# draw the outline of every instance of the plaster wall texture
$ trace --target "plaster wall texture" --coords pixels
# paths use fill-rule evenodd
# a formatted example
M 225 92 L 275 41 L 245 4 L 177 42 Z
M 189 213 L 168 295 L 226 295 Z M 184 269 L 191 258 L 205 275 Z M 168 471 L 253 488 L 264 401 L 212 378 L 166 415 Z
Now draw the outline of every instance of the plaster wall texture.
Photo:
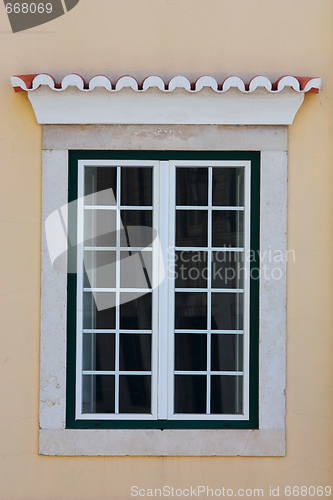
M 192 0 L 126 2 L 82 0 L 65 16 L 26 32 L 12 34 L 4 10 L 0 20 L 1 56 L 1 182 L 1 324 L 1 500 L 44 499 L 131 499 L 131 485 L 143 488 L 159 488 L 166 485 L 182 488 L 204 484 L 212 488 L 262 488 L 269 499 L 269 487 L 332 485 L 332 441 L 333 261 L 332 257 L 333 237 L 333 142 L 333 7 L 331 1 L 289 0 L 270 1 Z M 210 74 L 220 80 L 234 73 L 246 80 L 257 74 L 264 74 L 273 80 L 284 74 L 319 76 L 324 79 L 320 95 L 308 95 L 289 130 L 288 169 L 288 248 L 295 250 L 295 258 L 288 261 L 287 298 L 287 452 L 285 457 L 47 457 L 38 454 L 39 348 L 40 320 L 41 213 L 41 131 L 25 93 L 14 95 L 9 80 L 11 74 L 48 72 L 59 77 L 75 71 L 88 78 L 104 72 L 114 81 L 123 74 L 132 73 L 138 80 L 155 73 L 166 79 L 181 74 L 192 80 L 203 74 Z

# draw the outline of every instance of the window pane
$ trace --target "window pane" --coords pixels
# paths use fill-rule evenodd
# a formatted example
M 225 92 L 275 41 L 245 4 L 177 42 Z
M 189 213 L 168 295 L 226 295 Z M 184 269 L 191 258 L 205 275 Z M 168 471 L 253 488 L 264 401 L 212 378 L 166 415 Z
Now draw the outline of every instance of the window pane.
M 207 369 L 207 334 L 199 334 L 175 333 L 175 370 L 182 370 L 203 371 Z
M 215 252 L 212 252 L 212 268 L 211 272 L 212 282 L 212 288 L 238 288 L 242 289 L 244 285 L 244 267 L 245 263 L 243 259 L 245 253 L 241 252 L 219 251 Z
M 212 210 L 212 239 L 214 247 L 244 247 L 244 212 L 235 210 Z
M 213 168 L 213 192 L 212 194 L 213 206 L 244 206 L 244 167 L 232 168 L 230 167 L 224 168 Z
M 174 411 L 175 413 L 204 414 L 206 413 L 206 375 L 175 375 L 175 382 Z
M 207 235 L 208 213 L 206 210 L 176 210 L 176 247 L 207 247 Z
M 115 367 L 115 361 L 114 357 L 115 349 L 115 335 L 112 333 L 83 333 L 83 370 L 91 370 L 114 371 Z
M 193 206 L 208 206 L 208 168 L 197 168 L 193 167 L 189 168 L 176 167 L 176 204 L 182 206 L 186 205 Z
M 119 369 L 122 371 L 147 371 L 151 370 L 151 334 L 131 334 L 127 333 L 125 334 L 120 334 L 120 351 Z
M 116 195 L 116 187 L 117 171 L 116 167 L 109 167 L 96 166 L 92 167 L 85 167 L 85 185 L 84 190 L 85 196 L 89 196 L 85 200 L 85 205 L 115 205 Z M 112 189 L 112 191 L 104 192 L 103 194 L 98 192 L 108 190 Z
M 153 237 L 152 222 L 152 217 L 153 213 L 152 210 L 121 210 L 121 221 L 124 228 L 120 232 L 120 245 L 123 247 L 139 247 L 144 248 L 151 245 Z
M 82 404 L 82 413 L 114 413 L 115 409 L 115 379 L 114 375 L 83 375 Z
M 116 294 L 107 292 L 95 292 L 94 294 L 90 292 L 84 292 L 83 297 L 83 329 L 115 329 L 115 314 Z
M 211 337 L 211 371 L 243 371 L 243 335 L 231 334 L 213 334 Z
M 120 329 L 129 330 L 151 330 L 152 312 L 152 294 L 148 293 L 138 298 L 135 293 L 120 293 Z
M 115 288 L 116 284 L 116 252 L 102 251 L 84 251 L 84 265 L 85 269 L 84 278 L 84 288 Z
M 152 251 L 143 251 L 141 252 L 121 252 L 120 255 L 121 258 L 120 263 L 120 288 L 151 288 L 152 276 Z
M 85 210 L 84 217 L 84 245 L 87 247 L 94 246 L 111 247 L 115 247 L 116 243 L 116 210 L 107 210 L 101 209 L 99 210 Z
M 175 271 L 175 284 L 176 288 L 207 288 L 207 252 L 197 252 L 179 251 L 176 252 Z
M 212 309 L 211 314 L 211 327 L 215 330 L 243 330 L 243 293 L 212 293 L 211 298 L 211 305 Z
M 152 167 L 122 167 L 121 172 L 121 206 L 152 206 Z
M 119 375 L 119 409 L 120 413 L 151 413 L 151 375 Z
M 124 226 L 145 226 L 152 227 L 152 210 L 138 210 L 135 209 L 131 210 L 121 210 L 121 219 Z
M 242 414 L 243 410 L 242 406 L 243 392 L 243 376 L 230 376 L 232 375 L 221 376 L 211 375 L 211 414 Z
M 186 292 L 176 292 L 175 297 L 175 329 L 207 329 L 207 294 L 199 292 L 188 293 Z

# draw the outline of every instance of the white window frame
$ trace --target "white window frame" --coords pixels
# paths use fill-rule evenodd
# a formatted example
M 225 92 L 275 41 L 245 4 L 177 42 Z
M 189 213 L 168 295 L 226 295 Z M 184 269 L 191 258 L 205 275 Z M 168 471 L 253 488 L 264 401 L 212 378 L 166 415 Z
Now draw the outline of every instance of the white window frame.
M 43 230 L 42 271 L 41 339 L 40 428 L 39 450 L 41 454 L 52 455 L 141 455 L 234 456 L 280 456 L 285 454 L 285 402 L 286 262 L 277 263 L 283 276 L 278 282 L 261 279 L 260 286 L 259 415 L 259 429 L 223 429 L 199 430 L 167 429 L 162 432 L 157 429 L 66 429 L 66 323 L 67 277 L 51 269 L 45 237 Z M 287 168 L 287 126 L 251 126 L 237 127 L 206 125 L 178 125 L 158 126 L 154 125 L 90 126 L 83 129 L 74 125 L 44 125 L 43 130 L 43 229 L 46 217 L 52 212 L 67 203 L 68 181 L 68 149 L 111 149 L 128 150 L 129 144 L 131 149 L 160 150 L 209 150 L 261 151 L 260 249 L 261 253 L 270 248 L 286 250 Z
M 244 364 L 242 372 L 215 372 L 220 375 L 243 375 L 243 414 L 210 414 L 210 316 L 208 313 L 207 341 L 207 414 L 175 414 L 174 409 L 174 347 L 174 313 L 175 283 L 168 271 L 175 261 L 176 167 L 206 167 L 208 171 L 208 207 L 208 215 L 212 210 L 212 168 L 225 167 L 231 168 L 244 167 L 245 178 L 244 189 L 244 247 L 228 249 L 230 251 L 243 251 L 243 256 L 250 255 L 251 197 L 251 161 L 243 160 L 178 160 L 163 161 L 141 160 L 78 160 L 78 201 L 77 242 L 83 242 L 84 220 L 83 215 L 85 210 L 97 208 L 93 206 L 84 206 L 84 168 L 95 166 L 100 168 L 113 166 L 117 168 L 117 203 L 109 209 L 115 210 L 120 219 L 120 172 L 122 168 L 137 166 L 153 168 L 153 226 L 161 241 L 164 261 L 163 270 L 158 260 L 156 243 L 152 245 L 153 261 L 153 282 L 160 283 L 159 287 L 152 287 L 152 330 L 145 333 L 152 333 L 152 366 L 149 373 L 139 372 L 139 374 L 151 374 L 152 388 L 151 392 L 152 414 L 129 414 L 119 413 L 119 400 L 117 396 L 119 389 L 119 369 L 117 365 L 119 348 L 119 325 L 116 321 L 115 334 L 116 363 L 115 370 L 115 414 L 97 413 L 82 413 L 82 375 L 102 375 L 107 373 L 91 370 L 85 374 L 82 365 L 82 344 L 84 331 L 82 322 L 83 300 L 83 256 L 84 250 L 80 244 L 77 252 L 78 268 L 76 294 L 77 298 L 76 311 L 76 389 L 75 416 L 76 420 L 135 420 L 160 420 L 207 421 L 212 420 L 227 421 L 232 420 L 247 421 L 249 417 L 249 402 L 250 310 L 250 259 L 244 259 L 245 273 L 243 295 L 244 323 L 242 331 L 244 343 L 243 348 L 243 356 Z M 211 310 L 209 306 L 211 286 L 211 266 L 212 236 L 211 217 L 208 216 L 208 234 L 207 289 L 202 289 L 207 295 L 207 311 Z M 115 289 L 107 289 L 119 295 L 120 257 L 119 240 L 117 240 L 117 283 Z M 225 210 L 232 210 L 236 207 L 219 207 Z M 191 251 L 201 251 L 204 249 L 192 247 Z M 182 208 L 189 210 L 190 206 L 181 207 L 177 206 L 178 210 Z M 157 272 L 164 275 L 155 278 Z M 128 289 L 124 291 L 137 291 L 137 289 Z M 121 222 L 117 220 L 118 230 Z M 115 301 L 119 304 L 119 296 Z M 219 290 L 213 288 L 214 293 Z
M 152 382 L 151 400 L 152 404 L 152 414 L 120 414 L 116 405 L 116 414 L 92 414 L 82 413 L 82 337 L 83 327 L 82 323 L 83 297 L 83 249 L 78 246 L 78 260 L 79 264 L 77 278 L 77 301 L 76 316 L 77 320 L 76 333 L 76 393 L 75 412 L 77 420 L 103 420 L 107 419 L 118 420 L 157 420 L 157 395 L 158 373 L 157 369 L 158 351 L 158 342 L 157 335 L 153 332 L 158 332 L 159 300 L 159 291 L 158 287 L 152 289 L 152 302 L 153 306 L 152 315 L 152 364 L 150 373 Z M 117 182 L 117 202 L 114 208 L 119 219 L 120 217 L 120 176 L 120 169 L 133 166 L 153 167 L 155 171 L 153 178 L 153 227 L 159 235 L 159 205 L 158 194 L 160 189 L 158 161 L 144 160 L 78 160 L 78 216 L 77 241 L 83 242 L 83 220 L 82 213 L 84 209 L 82 201 L 84 197 L 84 166 L 114 166 L 118 169 Z M 157 242 L 152 242 L 153 264 L 153 277 L 159 272 L 158 254 L 155 247 Z M 120 278 L 120 253 L 119 230 L 117 236 L 117 280 Z M 118 361 L 119 339 L 119 325 L 116 323 L 116 362 Z M 115 380 L 115 392 L 119 391 L 119 372 Z M 116 284 L 115 293 L 119 294 L 120 282 Z M 138 291 L 137 289 L 126 289 L 125 292 Z M 100 371 L 90 372 L 92 374 L 104 374 Z M 115 404 L 119 403 L 117 396 Z M 119 297 L 115 302 L 119 304 Z M 116 365 L 115 372 L 119 371 Z M 120 228 L 118 219 L 117 227 Z M 140 372 L 141 376 L 146 372 Z
M 222 415 L 210 415 L 173 414 L 174 394 L 172 390 L 174 386 L 173 379 L 175 373 L 173 368 L 174 356 L 174 309 L 175 285 L 170 279 L 164 286 L 168 287 L 168 318 L 163 318 L 168 327 L 169 331 L 166 336 L 169 340 L 168 347 L 168 369 L 165 378 L 163 390 L 167 390 L 168 396 L 168 411 L 163 415 L 170 420 L 249 420 L 249 414 L 249 350 L 250 294 L 250 280 L 245 278 L 244 303 L 244 357 L 243 377 L 244 391 L 243 403 L 244 407 L 244 414 L 240 415 L 226 414 Z M 244 255 L 250 251 L 250 228 L 251 224 L 250 209 L 251 190 L 250 186 L 251 172 L 251 162 L 247 161 L 225 160 L 174 160 L 165 165 L 165 181 L 168 180 L 169 192 L 168 219 L 167 223 L 169 228 L 169 250 L 175 246 L 175 214 L 176 198 L 175 194 L 176 182 L 176 167 L 209 167 L 208 192 L 208 211 L 212 210 L 212 172 L 211 167 L 245 167 L 245 207 L 246 219 L 244 223 L 245 230 L 244 239 Z M 208 216 L 208 250 L 212 249 L 211 241 L 212 235 L 211 220 Z M 210 384 L 210 377 L 207 377 L 207 404 L 209 408 L 210 394 L 209 390 Z M 210 288 L 210 260 L 207 265 L 208 270 L 207 293 Z M 209 372 L 210 350 L 207 348 L 207 372 Z M 246 275 L 249 276 L 250 262 L 246 261 Z M 210 338 L 210 318 L 208 313 L 208 338 Z M 170 259 L 174 261 L 175 249 Z M 206 294 L 209 301 L 211 294 Z M 194 248 L 190 249 L 195 251 L 201 248 Z M 209 259 L 212 257 L 208 251 Z M 209 311 L 209 305 L 207 300 L 207 306 Z

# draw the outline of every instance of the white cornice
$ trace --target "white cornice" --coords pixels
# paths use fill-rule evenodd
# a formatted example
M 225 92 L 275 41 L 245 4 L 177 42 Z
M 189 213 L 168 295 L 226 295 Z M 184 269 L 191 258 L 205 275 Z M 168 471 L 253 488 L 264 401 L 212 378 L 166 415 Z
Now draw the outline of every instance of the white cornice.
M 167 86 L 161 78 L 154 76 L 146 78 L 140 87 L 134 77 L 126 76 L 119 79 L 114 86 L 106 76 L 95 76 L 87 85 L 81 76 L 73 74 L 65 76 L 60 85 L 56 85 L 54 79 L 49 75 L 40 74 L 21 77 L 11 77 L 12 85 L 16 91 L 27 91 L 38 122 L 42 124 L 207 124 L 234 125 L 290 125 L 303 101 L 305 92 L 318 92 L 322 81 L 317 78 L 297 78 L 290 76 L 283 77 L 273 84 L 266 77 L 260 76 L 253 78 L 247 86 L 239 77 L 229 77 L 220 86 L 214 78 L 207 76 L 199 78 L 192 86 L 187 78 L 180 76 L 174 77 Z

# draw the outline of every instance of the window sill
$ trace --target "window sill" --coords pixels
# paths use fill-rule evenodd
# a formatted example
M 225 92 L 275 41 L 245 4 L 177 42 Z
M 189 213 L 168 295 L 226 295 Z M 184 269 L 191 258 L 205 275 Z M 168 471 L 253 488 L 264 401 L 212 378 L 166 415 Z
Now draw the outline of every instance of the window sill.
M 39 430 L 39 451 L 40 455 L 59 456 L 206 456 L 285 456 L 285 429 L 235 430 L 139 430 L 121 430 L 117 429 L 105 430 L 74 430 L 62 429 L 60 430 Z

